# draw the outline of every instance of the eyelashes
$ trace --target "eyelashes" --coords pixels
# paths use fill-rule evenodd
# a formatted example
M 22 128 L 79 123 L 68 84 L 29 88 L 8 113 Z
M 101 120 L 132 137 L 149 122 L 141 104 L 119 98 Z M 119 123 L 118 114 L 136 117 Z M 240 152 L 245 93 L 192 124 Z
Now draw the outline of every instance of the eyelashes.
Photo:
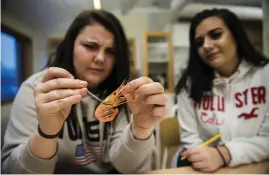
M 210 31 L 209 33 L 208 31 L 207 38 L 208 36 L 210 40 L 216 40 L 220 39 L 223 33 L 222 31 Z M 204 45 L 204 38 L 202 37 L 198 37 L 194 42 L 197 48 L 199 48 Z
M 215 40 L 219 39 L 222 35 L 222 32 L 218 31 L 214 31 L 216 32 L 209 32 L 210 39 L 211 38 Z
M 92 51 L 98 51 L 100 49 L 100 45 L 96 43 L 92 42 L 86 42 L 88 43 L 84 42 L 86 43 L 82 43 L 83 47 L 85 47 L 87 50 Z M 116 49 L 113 47 L 109 48 L 107 48 L 106 47 L 105 52 L 107 55 L 116 56 Z
M 96 44 L 92 43 L 82 43 L 82 44 L 85 48 L 93 50 L 96 50 L 100 47 Z
M 114 56 L 116 56 L 116 49 L 107 49 L 106 52 L 108 54 Z

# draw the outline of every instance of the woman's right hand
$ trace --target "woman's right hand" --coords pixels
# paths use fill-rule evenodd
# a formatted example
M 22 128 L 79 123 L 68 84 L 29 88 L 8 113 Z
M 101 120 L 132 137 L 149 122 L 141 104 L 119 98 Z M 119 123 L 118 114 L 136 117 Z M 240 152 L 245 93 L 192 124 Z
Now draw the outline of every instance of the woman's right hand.
M 56 67 L 50 67 L 47 71 L 42 79 L 40 84 L 34 89 L 34 93 L 35 103 L 37 115 L 39 122 L 40 128 L 45 134 L 50 135 L 54 135 L 58 133 L 61 129 L 65 120 L 68 116 L 70 112 L 72 105 L 80 102 L 83 96 L 87 95 L 87 82 L 76 79 L 67 71 L 64 69 Z

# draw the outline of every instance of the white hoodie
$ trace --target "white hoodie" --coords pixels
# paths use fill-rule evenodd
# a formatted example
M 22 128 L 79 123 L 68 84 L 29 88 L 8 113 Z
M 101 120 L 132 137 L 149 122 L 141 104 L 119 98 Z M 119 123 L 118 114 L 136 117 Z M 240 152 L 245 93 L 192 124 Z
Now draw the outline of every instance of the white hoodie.
M 210 145 L 213 146 L 225 144 L 231 154 L 231 161 L 229 166 L 232 167 L 242 164 L 246 164 L 254 162 L 258 162 L 269 158 L 269 64 L 263 67 L 254 67 L 242 61 L 238 69 L 231 77 L 227 78 L 221 77 L 216 72 L 216 77 L 213 81 L 213 96 L 207 95 L 204 98 L 201 103 L 195 103 L 189 98 L 189 94 L 183 89 L 178 96 L 178 116 L 180 127 L 182 146 L 187 148 L 193 148 L 197 147 L 202 143 L 220 132 L 223 132 L 223 137 Z

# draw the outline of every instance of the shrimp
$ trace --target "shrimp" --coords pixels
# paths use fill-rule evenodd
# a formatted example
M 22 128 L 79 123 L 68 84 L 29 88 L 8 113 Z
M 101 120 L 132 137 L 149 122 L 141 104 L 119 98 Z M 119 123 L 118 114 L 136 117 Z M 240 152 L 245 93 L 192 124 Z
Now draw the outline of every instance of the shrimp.
M 118 113 L 119 111 L 117 107 L 123 104 L 128 102 L 126 98 L 122 93 L 122 86 L 126 84 L 126 81 L 124 81 L 116 90 L 107 97 L 105 98 L 104 103 L 100 103 L 96 110 L 95 111 L 95 115 L 98 120 L 102 122 L 108 122 L 113 120 Z

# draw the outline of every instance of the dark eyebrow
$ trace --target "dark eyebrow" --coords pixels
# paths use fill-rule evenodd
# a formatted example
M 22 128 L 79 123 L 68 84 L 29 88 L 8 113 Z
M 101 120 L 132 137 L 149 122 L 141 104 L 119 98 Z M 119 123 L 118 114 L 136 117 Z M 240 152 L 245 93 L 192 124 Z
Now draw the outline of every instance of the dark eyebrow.
M 82 40 L 81 43 L 88 44 L 92 44 L 92 43 L 100 45 L 97 43 L 99 42 L 94 41 Z
M 113 47 L 108 47 L 105 49 L 109 50 L 116 51 L 116 47 L 112 46 Z
M 84 44 L 95 44 L 99 46 L 101 45 L 96 41 L 90 41 L 86 40 L 84 41 L 80 41 Z M 114 43 L 112 46 L 106 47 L 109 49 L 115 49 L 116 47 Z
M 207 34 L 217 31 L 221 30 L 222 32 L 223 28 L 219 27 L 212 29 L 207 32 Z M 204 37 L 200 36 L 196 38 L 195 39 L 195 40 L 202 39 Z
M 113 44 L 112 46 L 108 46 L 107 49 L 116 49 L 116 46 Z
M 217 31 L 221 31 L 224 30 L 220 27 L 218 27 L 213 29 L 209 31 L 207 32 L 210 33 Z

